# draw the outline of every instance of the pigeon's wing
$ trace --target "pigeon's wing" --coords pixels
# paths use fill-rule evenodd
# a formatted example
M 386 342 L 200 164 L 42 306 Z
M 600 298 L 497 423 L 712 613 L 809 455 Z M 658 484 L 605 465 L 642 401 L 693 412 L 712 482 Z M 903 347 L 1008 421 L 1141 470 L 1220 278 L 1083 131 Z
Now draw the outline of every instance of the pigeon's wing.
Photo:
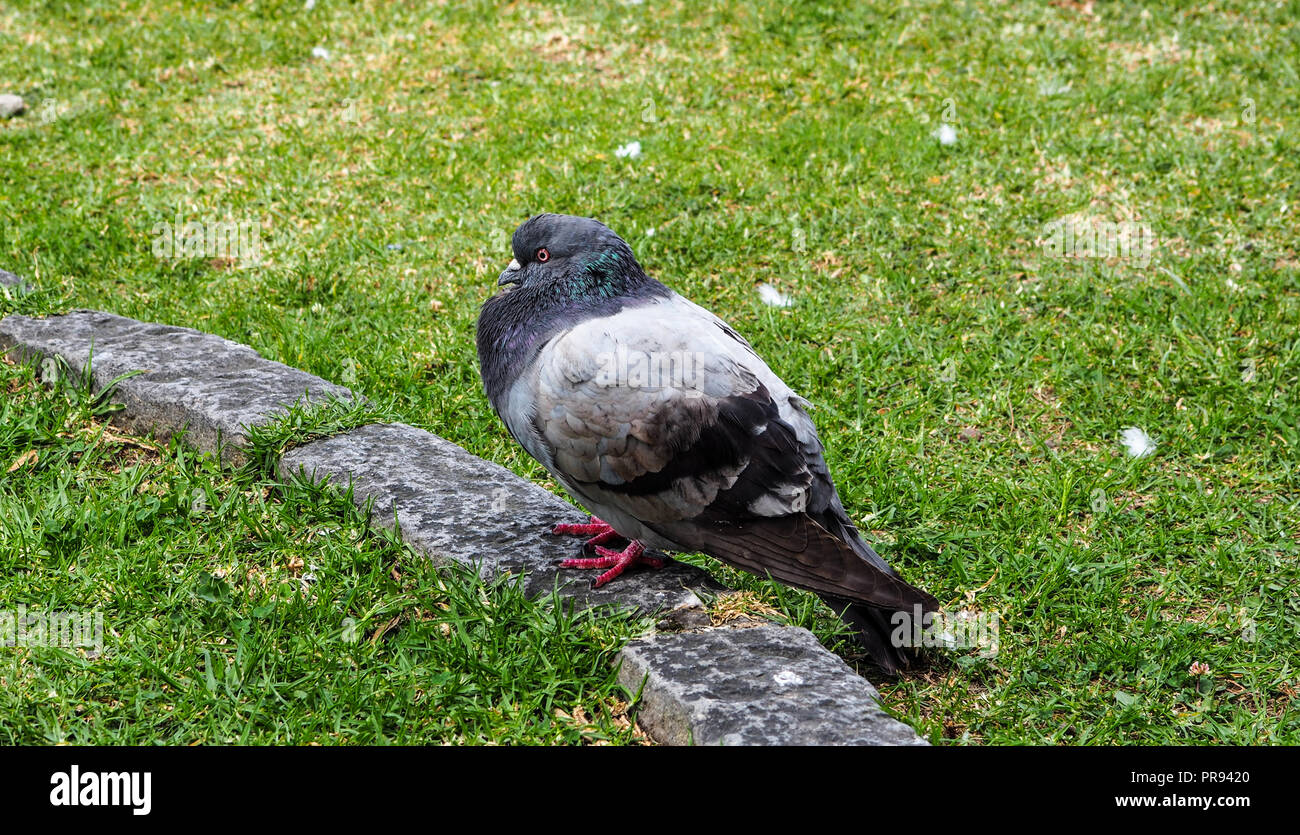
M 856 536 L 836 496 L 806 404 L 777 377 L 738 334 L 702 307 L 677 296 L 587 321 L 551 340 L 511 391 L 505 412 L 513 434 L 569 488 L 592 508 L 613 508 L 685 550 L 700 550 L 755 573 L 818 592 L 889 608 L 908 608 L 924 594 L 905 583 Z

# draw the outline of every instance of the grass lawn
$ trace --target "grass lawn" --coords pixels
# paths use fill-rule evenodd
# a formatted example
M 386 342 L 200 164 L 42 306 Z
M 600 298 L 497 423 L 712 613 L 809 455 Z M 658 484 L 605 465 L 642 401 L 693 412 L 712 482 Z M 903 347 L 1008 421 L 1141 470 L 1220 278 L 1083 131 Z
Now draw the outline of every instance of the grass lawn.
M 34 296 L 0 296 L 0 313 L 92 308 L 214 332 L 368 395 L 385 410 L 554 489 L 546 473 L 512 442 L 481 394 L 472 336 L 478 309 L 507 260 L 512 228 L 538 210 L 598 216 L 628 240 L 649 272 L 734 324 L 794 389 L 809 398 L 848 512 L 892 565 L 950 607 L 1000 616 L 999 654 L 937 653 L 927 670 L 879 683 L 886 707 L 936 743 L 1300 743 L 1300 396 L 1300 287 L 1296 213 L 1300 205 L 1300 4 L 1219 2 L 1212 10 L 1070 3 L 805 4 L 800 2 L 539 4 L 237 3 L 16 3 L 0 5 L 0 91 L 22 94 L 30 111 L 0 124 L 0 265 L 37 283 Z M 439 572 L 364 521 L 344 500 L 274 479 L 261 464 L 237 471 L 106 428 L 104 406 L 69 384 L 42 388 L 33 369 L 0 365 L 0 606 L 103 611 L 105 654 L 0 647 L 0 742 L 637 742 L 609 664 L 618 645 L 645 625 L 625 618 L 572 616 L 455 572 Z M 1062 257 L 1043 241 L 1058 220 L 1129 224 L 1154 236 L 1150 257 Z M 858 664 L 827 611 L 800 594 L 691 557 L 747 592 L 748 609 L 809 627 Z M 159 248 L 164 229 L 222 221 L 252 225 L 257 258 Z M 1131 457 L 1119 437 L 1130 426 L 1154 438 L 1154 453 Z M 791 297 L 789 308 L 763 304 L 762 282 Z

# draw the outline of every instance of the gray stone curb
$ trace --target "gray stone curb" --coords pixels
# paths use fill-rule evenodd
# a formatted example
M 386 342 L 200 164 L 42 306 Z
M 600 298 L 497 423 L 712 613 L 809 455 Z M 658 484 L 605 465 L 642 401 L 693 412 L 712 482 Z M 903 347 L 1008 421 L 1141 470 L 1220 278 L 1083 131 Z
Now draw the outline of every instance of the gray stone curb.
M 152 432 L 162 440 L 185 428 L 187 442 L 203 452 L 219 452 L 225 462 L 238 465 L 246 459 L 246 433 L 249 426 L 268 422 L 305 397 L 352 399 L 351 391 L 300 370 L 265 359 L 247 346 L 192 329 L 142 322 L 102 312 L 78 311 L 45 318 L 11 315 L 0 321 L 0 348 L 24 358 L 62 357 L 76 373 L 82 373 L 93 350 L 93 381 L 97 390 L 124 373 L 144 371 L 119 383 L 112 398 L 126 407 L 114 416 L 114 422 L 138 433 Z
M 556 522 L 586 522 L 586 516 L 553 494 L 424 430 L 402 424 L 375 424 L 306 444 L 286 453 L 277 466 L 282 479 L 300 475 L 347 489 L 359 506 L 370 505 L 374 523 L 398 528 L 405 542 L 436 561 L 471 565 L 485 578 L 518 575 L 530 597 L 555 592 L 582 608 L 607 605 L 663 617 L 659 625 L 677 629 L 708 626 L 709 620 L 697 591 L 713 593 L 726 590 L 701 571 L 677 561 L 662 570 L 634 570 L 598 591 L 590 588 L 590 572 L 560 571 L 553 563 L 577 553 L 580 540 L 548 534 Z M 747 629 L 718 628 L 657 634 L 631 642 L 619 655 L 619 679 L 632 693 L 642 692 L 641 723 L 657 741 L 672 744 L 783 745 L 825 744 L 872 745 L 926 744 L 912 729 L 881 711 L 876 690 L 802 628 L 764 626 Z M 0 348 L 24 358 L 62 357 L 76 373 L 82 373 L 93 351 L 93 382 L 98 390 L 123 373 L 143 371 L 118 383 L 113 398 L 125 407 L 113 420 L 134 432 L 166 438 L 184 428 L 186 443 L 236 465 L 246 459 L 247 428 L 271 420 L 305 396 L 352 398 L 350 390 L 262 357 L 249 347 L 191 329 L 142 322 L 102 312 L 76 311 L 44 319 L 14 314 L 0 320 Z M 16 275 L 0 272 L 0 283 L 10 287 L 23 283 Z
M 822 646 L 805 628 L 762 626 L 748 629 L 713 629 L 694 633 L 660 634 L 630 642 L 620 653 L 619 682 L 632 693 L 642 693 L 638 721 L 657 741 L 669 744 L 732 745 L 927 745 L 912 728 L 886 714 L 879 706 L 876 688 Z

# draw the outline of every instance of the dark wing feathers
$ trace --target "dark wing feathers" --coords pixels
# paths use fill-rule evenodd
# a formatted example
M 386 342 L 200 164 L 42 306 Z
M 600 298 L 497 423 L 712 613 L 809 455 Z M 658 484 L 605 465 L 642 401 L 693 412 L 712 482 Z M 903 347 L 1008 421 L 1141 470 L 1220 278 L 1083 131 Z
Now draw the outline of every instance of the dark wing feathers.
M 646 469 L 618 484 L 603 483 L 598 485 L 617 493 L 644 495 L 669 491 L 678 479 L 707 478 L 711 474 L 731 471 L 748 461 L 747 471 L 755 465 L 754 432 L 766 423 L 771 398 L 761 383 L 755 391 L 718 400 L 694 399 L 684 402 L 668 401 L 649 417 L 646 423 L 665 426 L 665 431 L 652 460 L 656 469 Z

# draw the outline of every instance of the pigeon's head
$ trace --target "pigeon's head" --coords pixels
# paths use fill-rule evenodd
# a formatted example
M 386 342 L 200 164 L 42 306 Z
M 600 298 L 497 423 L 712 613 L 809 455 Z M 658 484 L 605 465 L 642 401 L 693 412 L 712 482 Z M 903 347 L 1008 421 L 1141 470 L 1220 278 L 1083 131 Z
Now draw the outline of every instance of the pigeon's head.
M 590 218 L 553 214 L 538 214 L 520 225 L 513 235 L 512 244 L 514 259 L 500 277 L 498 286 L 517 285 L 539 294 L 560 296 L 575 299 L 587 297 L 608 298 L 623 294 L 647 279 L 630 248 L 619 236 L 603 224 Z

